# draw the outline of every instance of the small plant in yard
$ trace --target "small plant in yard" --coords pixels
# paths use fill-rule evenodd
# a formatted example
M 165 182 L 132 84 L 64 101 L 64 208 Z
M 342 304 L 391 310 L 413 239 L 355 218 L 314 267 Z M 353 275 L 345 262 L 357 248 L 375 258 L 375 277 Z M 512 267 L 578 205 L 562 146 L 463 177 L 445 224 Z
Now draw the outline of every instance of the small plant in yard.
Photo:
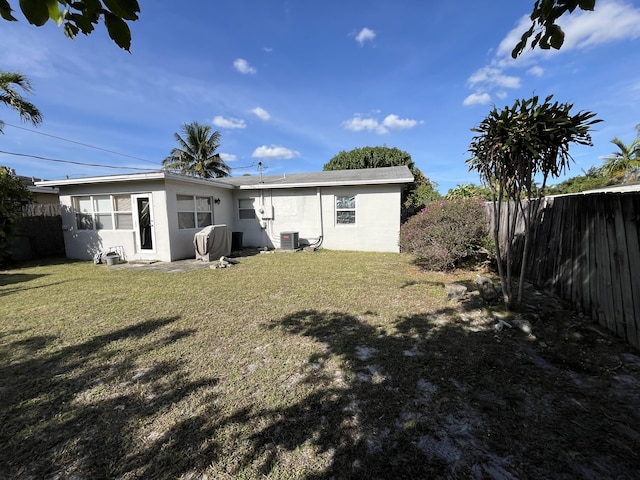
M 470 261 L 477 261 L 482 253 L 487 254 L 485 247 L 488 230 L 487 216 L 482 199 L 478 198 L 459 198 L 454 200 L 433 202 L 429 204 L 419 213 L 411 218 L 401 227 L 400 238 L 400 244 L 402 252 L 414 255 L 418 264 L 430 270 L 450 270 Z

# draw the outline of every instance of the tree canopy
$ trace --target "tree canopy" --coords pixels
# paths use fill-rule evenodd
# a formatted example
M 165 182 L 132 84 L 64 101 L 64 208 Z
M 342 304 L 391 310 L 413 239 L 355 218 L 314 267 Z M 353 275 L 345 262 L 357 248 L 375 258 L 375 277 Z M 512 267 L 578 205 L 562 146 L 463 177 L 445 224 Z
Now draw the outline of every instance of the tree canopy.
M 532 23 L 530 28 L 522 34 L 521 39 L 512 51 L 512 57 L 515 58 L 521 54 L 529 43 L 532 49 L 536 47 L 543 49 L 560 49 L 564 42 L 565 35 L 561 28 L 557 22 L 562 15 L 567 12 L 572 13 L 578 8 L 587 11 L 594 11 L 596 0 L 536 0 L 530 18 Z
M 10 72 L 5 72 L 0 70 L 0 103 L 5 105 L 17 111 L 23 121 L 27 121 L 31 123 L 35 126 L 42 122 L 42 115 L 35 105 L 24 99 L 22 95 L 16 90 L 16 87 L 27 93 L 31 93 L 33 90 L 29 79 L 20 73 Z M 0 133 L 3 133 L 3 123 L 0 119 Z
M 90 34 L 98 23 L 103 20 L 109 36 L 120 48 L 130 51 L 131 41 L 131 34 L 127 21 L 137 21 L 140 10 L 137 0 L 85 0 L 79 1 L 57 0 L 19 0 L 19 6 L 22 13 L 29 23 L 36 26 L 42 26 L 50 20 L 63 27 L 64 34 L 68 37 L 73 39 L 80 32 L 86 35 Z M 8 0 L 0 0 L 0 16 L 6 21 L 18 21 Z
M 533 211 L 533 198 L 545 189 L 548 176 L 557 177 L 568 169 L 570 160 L 569 145 L 574 143 L 591 146 L 590 127 L 599 121 L 592 112 L 583 111 L 571 115 L 572 104 L 552 102 L 552 96 L 548 96 L 543 103 L 535 96 L 528 100 L 517 100 L 512 107 L 505 107 L 499 112 L 495 106 L 489 114 L 473 131 L 477 133 L 473 138 L 469 150 L 473 157 L 467 161 L 470 169 L 478 172 L 482 181 L 491 188 L 494 205 L 494 238 L 500 275 L 505 303 L 511 304 L 513 300 L 511 289 L 511 250 L 516 234 L 516 216 L 521 214 L 524 224 L 524 245 L 521 265 L 526 266 Z M 499 237 L 502 208 L 506 208 L 507 228 L 504 242 L 506 259 L 502 258 Z M 525 268 L 521 268 L 517 303 L 521 302 Z M 542 177 L 542 185 L 539 189 L 535 181 L 536 177 Z M 522 199 L 527 199 L 526 207 Z
M 0 265 L 2 265 L 9 259 L 10 253 L 10 249 L 14 235 L 16 231 L 18 220 L 21 214 L 22 205 L 31 198 L 31 193 L 18 177 L 8 167 L 0 166 Z
M 182 130 L 183 136 L 175 132 L 174 137 L 179 145 L 171 151 L 170 155 L 163 160 L 163 169 L 177 170 L 185 174 L 209 178 L 216 178 L 229 176 L 230 168 L 216 151 L 220 145 L 220 131 L 211 131 L 211 127 L 207 125 L 202 125 L 197 122 L 183 125 Z
M 403 207 L 410 211 L 415 211 L 423 207 L 427 203 L 442 197 L 437 190 L 437 184 L 426 177 L 422 171 L 416 167 L 410 154 L 395 147 L 378 146 L 357 148 L 349 151 L 341 151 L 323 166 L 323 170 L 341 170 L 371 168 L 376 168 L 407 165 L 414 177 L 414 181 L 403 195 Z

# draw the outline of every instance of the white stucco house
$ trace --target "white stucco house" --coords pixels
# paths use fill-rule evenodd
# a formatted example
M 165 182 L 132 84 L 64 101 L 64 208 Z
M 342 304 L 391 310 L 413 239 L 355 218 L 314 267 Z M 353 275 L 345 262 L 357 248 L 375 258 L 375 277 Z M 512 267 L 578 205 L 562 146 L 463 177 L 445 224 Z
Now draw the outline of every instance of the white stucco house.
M 401 211 L 401 192 L 414 179 L 407 166 L 370 169 L 330 171 L 272 176 L 250 176 L 204 179 L 165 171 L 36 182 L 40 187 L 58 187 L 62 209 L 66 257 L 78 259 L 91 259 L 95 253 L 113 248 L 121 249 L 127 260 L 150 260 L 169 261 L 194 258 L 193 236 L 207 225 L 226 225 L 234 232 L 242 232 L 242 242 L 245 247 L 280 248 L 281 233 L 294 233 L 301 245 L 317 245 L 327 249 L 392 252 L 398 252 Z

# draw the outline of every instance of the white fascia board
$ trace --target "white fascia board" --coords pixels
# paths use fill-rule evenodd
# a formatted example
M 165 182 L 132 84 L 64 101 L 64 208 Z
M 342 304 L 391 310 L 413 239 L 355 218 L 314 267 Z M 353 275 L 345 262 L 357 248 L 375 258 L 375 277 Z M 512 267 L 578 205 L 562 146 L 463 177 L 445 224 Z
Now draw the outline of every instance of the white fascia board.
M 52 187 L 93 184 L 126 182 L 158 180 L 172 180 L 180 182 L 203 184 L 227 189 L 234 188 L 226 184 L 215 182 L 215 180 L 211 180 L 194 177 L 190 177 L 168 172 L 149 172 L 151 173 L 117 175 L 68 179 L 40 181 L 35 183 L 36 186 L 43 187 Z
M 237 187 L 238 189 L 243 190 L 272 189 L 301 188 L 326 187 L 330 187 L 374 185 L 401 184 L 407 184 L 412 182 L 414 180 L 404 179 L 386 179 L 382 180 L 363 180 L 341 181 L 298 183 L 279 184 L 265 183 L 261 183 L 250 185 L 242 185 Z

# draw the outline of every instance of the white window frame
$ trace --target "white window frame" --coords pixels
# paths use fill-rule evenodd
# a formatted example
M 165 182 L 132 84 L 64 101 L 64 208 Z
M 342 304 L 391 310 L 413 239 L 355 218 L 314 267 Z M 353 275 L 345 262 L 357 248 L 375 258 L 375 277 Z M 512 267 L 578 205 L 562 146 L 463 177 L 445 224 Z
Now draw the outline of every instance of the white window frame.
M 214 223 L 213 198 L 210 196 L 187 194 L 176 194 L 176 209 L 178 221 L 178 230 L 200 229 L 205 227 Z M 180 216 L 181 212 L 182 214 L 193 213 L 193 226 L 185 227 L 181 227 Z M 192 200 L 192 210 L 180 210 L 178 206 L 180 198 L 178 197 L 185 197 Z M 208 200 L 209 210 L 198 210 L 198 199 Z M 198 215 L 202 213 L 210 213 L 210 222 L 204 222 L 201 226 Z
M 76 229 L 80 231 L 85 230 L 90 231 L 105 230 L 116 231 L 114 230 L 129 231 L 134 230 L 133 219 L 133 213 L 131 209 L 132 202 L 130 194 L 102 194 L 100 195 L 80 195 L 72 197 L 72 203 L 75 219 Z M 115 199 L 120 197 L 129 197 L 130 210 L 118 210 Z M 118 228 L 121 217 L 128 215 L 130 220 L 129 224 L 130 228 Z M 110 207 L 109 211 L 99 209 L 99 202 L 108 198 Z M 110 219 L 110 228 L 101 227 L 100 217 L 106 217 L 107 215 Z M 89 208 L 84 211 L 80 211 L 80 202 L 83 200 L 89 200 Z M 87 222 L 85 229 L 81 227 L 80 219 L 84 217 L 86 220 L 90 220 L 90 229 Z
M 346 195 L 335 195 L 335 226 L 355 226 L 357 223 L 357 195 L 353 194 Z M 340 221 L 339 212 L 353 212 L 353 222 L 344 222 Z M 353 198 L 353 207 L 348 207 L 340 206 L 340 200 L 346 198 Z
M 239 198 L 238 201 L 238 220 L 257 220 L 257 217 L 255 209 L 255 198 Z M 251 201 L 251 207 L 243 207 L 242 204 L 243 201 Z M 241 212 L 248 212 L 251 211 L 251 217 L 243 217 Z

